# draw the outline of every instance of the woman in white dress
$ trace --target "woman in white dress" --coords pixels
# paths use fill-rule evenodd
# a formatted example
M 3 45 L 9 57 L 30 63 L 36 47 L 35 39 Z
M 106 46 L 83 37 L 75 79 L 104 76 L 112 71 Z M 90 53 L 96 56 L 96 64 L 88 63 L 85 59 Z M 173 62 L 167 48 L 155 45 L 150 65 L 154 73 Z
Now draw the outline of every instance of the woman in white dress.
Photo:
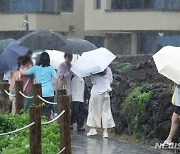
M 109 93 L 112 89 L 111 88 L 111 84 L 113 80 L 111 69 L 108 67 L 107 67 L 104 72 L 99 73 L 91 76 L 91 80 L 93 84 L 93 86 L 91 92 L 91 96 L 89 106 L 89 112 L 87 121 L 87 125 L 90 127 L 90 131 L 87 133 L 87 137 L 88 136 L 96 135 L 97 133 L 96 128 L 100 128 L 102 127 L 104 128 L 103 137 L 106 138 L 108 137 L 108 133 L 107 129 L 110 128 L 115 127 L 115 124 L 112 116 L 110 104 L 110 98 Z

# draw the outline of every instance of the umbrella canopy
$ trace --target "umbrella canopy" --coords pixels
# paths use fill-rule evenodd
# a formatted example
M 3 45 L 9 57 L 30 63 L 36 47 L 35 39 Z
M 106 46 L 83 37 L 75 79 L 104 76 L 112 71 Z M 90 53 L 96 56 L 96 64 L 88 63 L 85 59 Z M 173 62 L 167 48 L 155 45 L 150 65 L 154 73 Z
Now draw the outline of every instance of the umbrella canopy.
M 64 52 L 59 51 L 55 50 L 47 50 L 45 51 L 49 54 L 50 58 L 50 65 L 54 67 L 56 69 L 58 69 L 59 65 L 65 61 L 64 56 Z M 42 52 L 38 52 L 40 53 L 33 53 L 33 58 L 35 61 L 39 61 L 40 55 Z M 76 60 L 77 62 L 77 60 L 79 56 L 75 55 L 73 55 L 73 59 L 72 62 L 73 64 Z
M 173 81 L 178 84 L 180 84 L 180 52 L 180 47 L 167 46 L 165 47 L 164 47 L 155 54 L 154 53 L 153 58 L 154 60 L 159 73 L 163 75 Z
M 71 38 L 67 40 L 67 45 L 62 48 L 61 51 L 66 52 L 64 53 L 75 54 L 83 54 L 81 53 L 97 49 L 97 47 L 88 41 L 86 40 L 75 38 Z
M 13 70 L 17 69 L 18 62 L 18 58 L 19 56 L 23 56 L 26 55 L 29 49 L 25 47 L 21 46 L 20 47 L 20 42 L 18 41 L 14 41 L 16 42 L 12 42 L 9 46 L 7 46 L 3 52 L 0 57 L 0 74 L 4 73 L 11 70 L 13 71 Z
M 6 47 L 14 41 L 14 39 L 4 39 L 6 40 L 1 40 L 0 43 L 0 54 L 3 52 Z
M 20 43 L 21 45 L 26 47 L 32 50 L 40 49 L 43 50 L 59 50 L 68 43 L 66 37 L 56 32 L 49 30 L 38 30 L 33 32 L 32 32 L 24 36 L 20 39 Z
M 104 71 L 108 66 L 116 57 L 115 55 L 111 53 L 108 49 L 104 48 L 100 48 L 87 52 L 83 53 L 81 57 L 80 57 L 78 61 L 73 64 L 71 69 L 77 76 L 82 77 L 89 76 L 89 75 L 98 73 Z

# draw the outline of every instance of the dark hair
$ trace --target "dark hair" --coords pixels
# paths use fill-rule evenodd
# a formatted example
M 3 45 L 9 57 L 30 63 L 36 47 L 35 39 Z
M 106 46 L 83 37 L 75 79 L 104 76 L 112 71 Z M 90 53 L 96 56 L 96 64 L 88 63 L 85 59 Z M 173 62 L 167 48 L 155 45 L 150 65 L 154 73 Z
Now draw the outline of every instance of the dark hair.
M 39 62 L 38 65 L 40 66 L 41 64 L 42 67 L 46 67 L 50 66 L 50 58 L 48 53 L 47 52 L 43 52 L 40 56 Z
M 31 63 L 31 58 L 30 57 L 26 55 L 27 56 L 20 56 L 18 59 L 18 68 L 20 68 L 22 66 L 26 65 L 28 62 Z
M 106 69 L 102 72 L 98 73 L 98 75 L 102 76 L 106 75 L 107 70 Z
M 33 55 L 33 54 L 32 50 L 28 50 L 27 55 Z
M 72 59 L 73 57 L 73 55 L 71 54 L 65 53 L 64 56 L 65 59 L 67 57 Z

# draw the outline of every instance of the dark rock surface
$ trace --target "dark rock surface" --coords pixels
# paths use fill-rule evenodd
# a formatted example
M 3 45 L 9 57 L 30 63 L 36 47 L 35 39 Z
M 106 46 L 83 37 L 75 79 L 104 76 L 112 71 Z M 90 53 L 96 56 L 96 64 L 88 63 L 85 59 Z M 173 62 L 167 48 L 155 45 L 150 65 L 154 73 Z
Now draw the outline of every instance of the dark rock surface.
M 128 114 L 123 114 L 121 111 L 121 106 L 124 99 L 130 91 L 132 87 L 146 83 L 151 83 L 153 86 L 143 88 L 143 92 L 151 91 L 150 99 L 145 103 L 142 119 L 141 118 L 142 138 L 148 140 L 150 144 L 155 141 L 161 142 L 167 138 L 170 129 L 171 123 L 171 118 L 174 108 L 171 102 L 173 92 L 172 88 L 174 83 L 172 82 L 158 73 L 155 65 L 151 55 L 139 55 L 137 56 L 119 56 L 111 66 L 113 73 L 114 77 L 114 81 L 113 88 L 114 90 L 111 95 L 111 104 L 113 116 L 116 124 L 115 131 L 118 134 L 127 133 L 132 134 L 132 132 L 128 130 L 128 123 L 133 121 L 128 121 Z M 129 63 L 133 65 L 133 67 L 126 71 L 122 72 L 117 70 L 116 66 L 121 63 Z M 174 140 L 180 142 L 180 133 L 178 132 Z

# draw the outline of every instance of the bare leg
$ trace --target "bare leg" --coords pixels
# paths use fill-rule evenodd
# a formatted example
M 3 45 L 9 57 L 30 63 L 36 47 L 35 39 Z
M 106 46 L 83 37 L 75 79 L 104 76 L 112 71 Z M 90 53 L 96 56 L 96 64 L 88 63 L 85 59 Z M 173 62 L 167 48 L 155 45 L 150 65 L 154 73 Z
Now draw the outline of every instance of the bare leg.
M 104 132 L 109 132 L 107 130 L 109 129 L 105 128 L 104 127 Z
M 173 137 L 174 137 L 179 126 L 180 115 L 179 117 L 178 114 L 174 113 L 173 112 L 172 118 L 171 129 L 169 135 L 167 139 L 170 141 L 172 141 Z
M 104 138 L 108 138 L 108 129 L 106 128 L 104 128 L 103 136 Z

